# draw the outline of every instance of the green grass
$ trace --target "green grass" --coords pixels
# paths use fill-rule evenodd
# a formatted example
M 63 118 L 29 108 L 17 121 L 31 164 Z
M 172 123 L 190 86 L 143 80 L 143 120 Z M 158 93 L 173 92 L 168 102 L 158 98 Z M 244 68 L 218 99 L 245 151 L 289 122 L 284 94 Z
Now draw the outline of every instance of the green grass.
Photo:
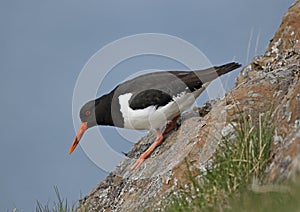
M 270 155 L 270 146 L 273 129 L 270 118 L 270 114 L 261 114 L 257 117 L 246 116 L 245 114 L 241 114 L 238 121 L 230 123 L 234 132 L 221 139 L 220 144 L 213 157 L 213 161 L 211 165 L 206 167 L 207 172 L 194 175 L 189 171 L 190 165 L 188 164 L 187 174 L 191 183 L 188 191 L 181 191 L 176 196 L 172 197 L 171 203 L 166 211 L 219 211 L 230 210 L 238 207 L 239 200 L 244 197 L 251 199 L 247 202 L 253 201 L 257 197 L 254 193 L 250 195 L 248 187 L 254 182 L 262 183 L 264 171 L 269 161 Z M 248 205 L 246 203 L 240 207 Z
M 57 200 L 52 203 L 52 204 L 48 202 L 45 204 L 44 204 L 37 200 L 36 202 L 35 211 L 36 212 L 76 212 L 76 204 L 78 203 L 70 205 L 70 203 L 66 200 L 68 199 L 62 199 L 60 195 L 59 190 L 57 186 L 54 186 L 54 190 L 57 198 Z M 14 212 L 18 212 L 21 211 L 16 208 L 15 208 L 11 211 Z M 81 212 L 85 212 L 89 211 L 85 208 L 86 209 L 81 209 Z M 9 212 L 9 210 L 6 211 Z
M 75 212 L 76 210 L 76 209 L 75 205 L 69 206 L 68 201 L 61 198 L 60 193 L 59 195 L 59 191 L 57 187 L 58 186 L 54 186 L 54 189 L 57 197 L 57 201 L 53 203 L 53 206 L 51 207 L 49 207 L 49 204 L 43 205 L 41 202 L 37 201 L 36 206 L 36 212 Z
M 300 210 L 300 204 L 299 200 L 300 194 L 300 186 L 299 182 L 289 182 L 284 185 L 279 186 L 283 188 L 279 189 L 275 188 L 271 188 L 274 187 L 270 185 L 270 189 L 266 189 L 269 191 L 263 191 L 255 192 L 247 190 L 240 191 L 238 198 L 232 198 L 230 201 L 230 205 L 231 207 L 229 211 L 239 212 L 242 211 L 248 212 L 249 211 L 262 212 L 269 211 L 276 212 L 287 211 L 291 212 L 295 211 L 295 212 Z
M 300 180 L 287 183 L 284 185 L 268 185 L 264 184 L 264 171 L 269 162 L 270 156 L 270 146 L 273 130 L 270 113 L 260 114 L 256 117 L 247 116 L 241 112 L 239 119 L 231 123 L 233 132 L 223 137 L 219 142 L 219 146 L 213 157 L 212 163 L 206 167 L 206 172 L 190 172 L 191 165 L 186 162 L 188 167 L 187 175 L 190 181 L 189 187 L 178 191 L 177 194 L 172 196 L 170 201 L 166 206 L 166 211 L 242 211 L 299 211 L 300 207 Z M 45 206 L 37 200 L 36 212 L 72 212 L 76 210 L 75 205 L 69 206 L 67 200 L 62 199 L 56 186 L 54 188 L 58 200 L 50 206 L 48 202 Z

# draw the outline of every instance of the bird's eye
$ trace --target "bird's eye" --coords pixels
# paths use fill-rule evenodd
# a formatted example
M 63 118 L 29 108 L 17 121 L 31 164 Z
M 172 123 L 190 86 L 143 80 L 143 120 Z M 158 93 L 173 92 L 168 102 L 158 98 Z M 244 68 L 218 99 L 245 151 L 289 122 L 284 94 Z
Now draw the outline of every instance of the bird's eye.
M 91 112 L 89 110 L 85 112 L 86 117 L 87 116 L 90 116 Z

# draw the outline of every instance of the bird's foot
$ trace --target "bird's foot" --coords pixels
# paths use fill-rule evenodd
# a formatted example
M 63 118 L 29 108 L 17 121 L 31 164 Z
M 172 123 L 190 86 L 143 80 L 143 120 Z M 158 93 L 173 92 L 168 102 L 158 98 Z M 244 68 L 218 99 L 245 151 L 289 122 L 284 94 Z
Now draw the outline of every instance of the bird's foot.
M 158 129 L 157 134 L 157 135 L 156 139 L 152 145 L 142 154 L 141 155 L 138 159 L 134 164 L 135 165 L 131 166 L 130 170 L 132 170 L 139 167 L 144 161 L 147 157 L 148 158 L 157 146 L 160 145 L 163 140 L 163 135 Z
M 177 121 L 179 117 L 180 116 L 175 116 L 171 121 L 166 127 L 166 128 L 162 134 L 158 129 L 157 131 L 157 135 L 156 139 L 152 145 L 142 154 L 134 164 L 135 165 L 131 166 L 130 170 L 132 170 L 139 167 L 144 161 L 145 159 L 149 157 L 156 147 L 160 145 L 163 140 L 163 135 L 164 135 L 172 130 L 176 125 Z
M 132 170 L 139 167 L 144 161 L 146 158 L 140 158 L 142 157 L 138 158 L 138 160 L 133 164 L 135 165 L 131 166 L 130 170 Z

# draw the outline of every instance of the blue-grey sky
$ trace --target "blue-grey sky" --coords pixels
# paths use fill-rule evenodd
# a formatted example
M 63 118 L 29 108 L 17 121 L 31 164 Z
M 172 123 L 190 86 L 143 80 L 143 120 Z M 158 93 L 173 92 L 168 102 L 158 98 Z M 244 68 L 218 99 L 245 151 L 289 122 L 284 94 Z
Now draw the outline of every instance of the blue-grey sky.
M 103 179 L 107 174 L 93 164 L 79 147 L 71 156 L 67 153 L 75 135 L 72 118 L 72 96 L 76 80 L 83 66 L 92 55 L 106 44 L 122 37 L 144 32 L 164 33 L 179 37 L 191 43 L 201 50 L 213 64 L 221 64 L 234 59 L 244 64 L 247 60 L 248 38 L 252 36 L 249 60 L 256 54 L 262 54 L 280 23 L 283 15 L 293 1 L 256 0 L 250 1 L 233 0 L 221 1 L 214 0 L 208 1 L 176 1 L 172 0 L 158 1 L 130 0 L 126 1 L 74 0 L 54 0 L 50 1 L 30 0 L 1 0 L 0 5 L 0 68 L 1 72 L 0 85 L 1 108 L 0 113 L 1 118 L 0 127 L 1 138 L 0 159 L 0 211 L 10 210 L 15 207 L 24 211 L 33 211 L 36 199 L 43 203 L 51 203 L 56 199 L 53 186 L 57 184 L 62 197 L 66 197 L 70 203 L 75 203 L 81 195 L 85 195 Z M 175 64 L 149 57 L 149 61 L 144 60 L 121 64 L 107 79 L 99 93 L 105 93 L 114 87 L 117 83 L 140 69 L 168 69 L 177 68 Z M 112 139 L 112 146 L 118 151 L 128 151 L 132 144 Z M 110 135 L 111 129 L 103 128 L 104 134 Z M 257 35 L 260 39 L 256 48 Z

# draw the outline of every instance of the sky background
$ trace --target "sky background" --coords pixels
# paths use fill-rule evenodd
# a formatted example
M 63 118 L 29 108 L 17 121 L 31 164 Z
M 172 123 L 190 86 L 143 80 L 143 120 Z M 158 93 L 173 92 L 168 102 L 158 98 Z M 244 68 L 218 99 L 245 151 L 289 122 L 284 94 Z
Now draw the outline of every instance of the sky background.
M 215 0 L 207 1 L 176 1 L 172 0 L 158 1 L 131 0 L 127 1 L 73 0 L 53 0 L 49 1 L 31 0 L 0 0 L 0 69 L 1 73 L 0 84 L 1 105 L 0 110 L 1 121 L 0 126 L 1 139 L 0 158 L 0 211 L 10 211 L 15 207 L 22 211 L 33 211 L 37 200 L 44 204 L 54 202 L 56 198 L 53 186 L 58 186 L 61 196 L 68 199 L 68 202 L 76 204 L 80 196 L 84 196 L 100 182 L 107 174 L 88 159 L 80 147 L 70 156 L 68 151 L 76 133 L 73 125 L 72 114 L 72 96 L 76 81 L 83 66 L 93 54 L 107 44 L 125 36 L 148 32 L 169 34 L 184 39 L 198 48 L 208 57 L 212 64 L 218 65 L 235 60 L 245 65 L 255 55 L 263 54 L 280 23 L 283 15 L 294 1 L 255 0 L 251 1 L 235 0 L 219 1 Z M 151 57 L 121 63 L 109 74 L 99 90 L 99 94 L 106 93 L 130 75 L 145 69 L 182 69 L 182 65 L 167 59 Z M 113 136 L 113 129 L 106 127 L 100 130 L 112 140 L 112 148 L 119 152 L 129 150 L 132 143 Z M 247 54 L 249 39 L 251 46 Z M 238 71 L 232 74 L 237 75 Z

